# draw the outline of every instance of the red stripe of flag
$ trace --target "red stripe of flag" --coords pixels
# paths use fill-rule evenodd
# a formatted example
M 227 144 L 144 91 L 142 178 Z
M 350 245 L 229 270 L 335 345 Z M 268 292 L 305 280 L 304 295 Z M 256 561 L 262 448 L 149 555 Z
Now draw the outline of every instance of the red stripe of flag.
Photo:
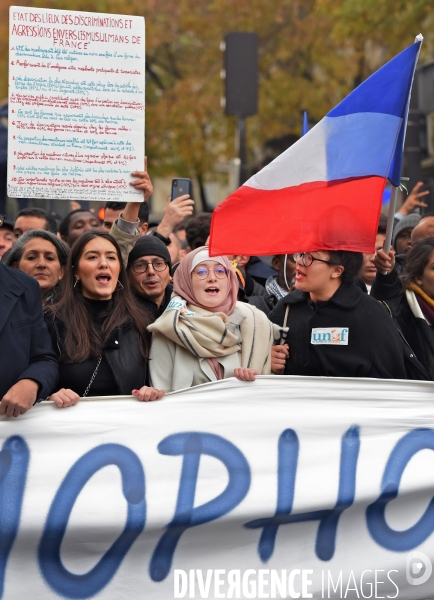
M 223 203 L 214 210 L 210 238 L 210 255 L 235 254 L 263 255 L 292 253 L 306 251 L 342 249 L 350 251 L 370 253 L 374 252 L 377 226 L 381 210 L 381 198 L 386 182 L 385 178 L 376 176 L 328 182 L 315 182 L 278 190 L 261 190 L 243 185 Z M 255 228 L 256 236 L 252 237 L 252 224 Z

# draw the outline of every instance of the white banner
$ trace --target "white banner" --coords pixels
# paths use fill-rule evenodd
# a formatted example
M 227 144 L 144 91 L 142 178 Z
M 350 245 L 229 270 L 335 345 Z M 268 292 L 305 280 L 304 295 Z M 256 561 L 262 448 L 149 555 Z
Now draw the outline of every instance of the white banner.
M 141 403 L 132 398 L 107 398 L 83 400 L 75 407 L 61 410 L 50 403 L 42 403 L 18 419 L 0 419 L 0 597 L 5 599 L 30 598 L 38 600 L 76 598 L 168 600 L 174 598 L 395 598 L 404 600 L 433 598 L 434 518 L 434 384 L 430 382 L 266 376 L 248 384 L 231 379 L 172 394 L 157 402 Z
M 142 193 L 129 186 L 132 171 L 143 169 L 144 161 L 145 45 L 144 17 L 11 6 L 10 13 L 8 168 L 8 196 L 110 201 L 141 201 Z

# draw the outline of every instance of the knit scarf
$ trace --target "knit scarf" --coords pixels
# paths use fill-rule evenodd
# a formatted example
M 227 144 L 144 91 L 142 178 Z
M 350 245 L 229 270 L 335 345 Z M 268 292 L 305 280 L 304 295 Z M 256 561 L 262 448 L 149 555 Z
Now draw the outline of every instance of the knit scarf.
M 160 333 L 175 343 L 184 347 L 198 358 L 215 359 L 241 351 L 241 366 L 255 369 L 261 374 L 269 374 L 271 370 L 271 348 L 275 336 L 279 332 L 267 318 L 264 313 L 245 303 L 237 302 L 235 308 L 229 316 L 221 312 L 214 313 L 188 303 L 181 296 L 174 295 L 164 313 L 152 324 L 148 326 L 148 331 Z M 216 374 L 217 379 L 221 378 Z
M 285 297 L 288 293 L 288 291 L 281 287 L 278 282 L 277 276 L 270 276 L 266 281 L 265 285 L 266 291 L 270 294 L 274 296 L 279 300 Z
M 434 300 L 419 286 L 412 282 L 406 288 L 413 292 L 414 292 L 417 301 L 423 314 L 431 326 L 434 322 Z

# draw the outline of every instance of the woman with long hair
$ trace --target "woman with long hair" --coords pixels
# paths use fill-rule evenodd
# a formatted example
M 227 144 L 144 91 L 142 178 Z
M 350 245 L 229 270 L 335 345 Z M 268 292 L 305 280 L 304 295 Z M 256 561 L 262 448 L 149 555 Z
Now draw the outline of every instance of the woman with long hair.
M 383 306 L 367 294 L 356 284 L 363 262 L 363 254 L 354 252 L 321 250 L 296 254 L 295 290 L 280 301 L 269 316 L 271 321 L 288 328 L 287 343 L 273 347 L 272 369 L 275 374 L 341 377 L 365 377 L 403 379 L 427 379 L 427 374 L 415 357 L 410 348 L 404 344 L 392 320 Z
M 234 376 L 246 381 L 252 381 L 256 375 L 271 373 L 271 349 L 276 328 L 270 323 L 264 313 L 252 306 L 237 301 L 238 281 L 228 258 L 224 256 L 209 257 L 208 247 L 200 247 L 187 255 L 181 262 L 174 275 L 173 282 L 174 295 L 164 313 L 147 329 L 153 333 L 150 359 L 150 374 L 153 385 L 168 392 L 204 383 Z
M 19 270 L 29 275 L 37 280 L 40 286 L 43 306 L 54 303 L 60 298 L 62 291 L 62 281 L 69 252 L 69 247 L 55 235 L 47 230 L 33 229 L 26 232 L 16 240 L 13 246 L 2 258 L 2 262 Z
M 434 380 L 434 240 L 434 236 L 423 240 L 416 244 L 407 255 L 400 280 L 395 277 L 391 285 L 377 286 L 375 291 L 377 299 L 383 302 L 390 312 L 403 335 L 419 360 L 427 370 L 431 380 Z
M 149 339 L 146 327 L 153 320 L 148 313 L 138 305 L 130 291 L 119 247 L 116 242 L 107 232 L 93 231 L 83 234 L 74 244 L 68 259 L 64 281 L 64 293 L 59 301 L 48 308 L 46 319 L 55 349 L 58 353 L 60 378 L 59 385 L 61 389 L 50 397 L 60 408 L 76 404 L 80 397 L 123 394 L 139 396 L 140 390 L 146 383 Z M 143 400 L 153 400 L 162 397 L 163 392 L 148 387 L 139 397 Z

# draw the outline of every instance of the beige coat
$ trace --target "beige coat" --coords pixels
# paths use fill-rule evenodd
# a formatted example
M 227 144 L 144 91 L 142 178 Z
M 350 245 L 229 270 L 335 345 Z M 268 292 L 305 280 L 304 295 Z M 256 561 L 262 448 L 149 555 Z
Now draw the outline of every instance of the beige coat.
M 158 389 L 163 389 L 167 392 L 188 388 L 192 386 L 217 380 L 206 358 L 199 358 L 187 349 L 169 338 L 158 331 L 158 320 L 148 328 L 153 332 L 153 336 L 150 354 L 149 370 L 152 386 Z M 264 314 L 253 306 L 237 301 L 236 306 L 238 310 L 246 319 L 241 325 L 241 330 L 243 334 L 240 351 L 222 356 L 215 356 L 224 370 L 224 378 L 234 377 L 234 369 L 243 366 L 255 368 L 260 374 L 271 374 L 271 348 L 275 340 L 279 337 L 281 328 L 271 323 Z M 161 319 L 169 313 L 169 305 Z
M 188 350 L 158 333 L 153 334 L 149 365 L 151 385 L 157 389 L 163 389 L 167 392 L 183 389 L 216 380 L 216 377 L 206 358 L 197 358 Z M 219 363 L 224 367 L 224 378 L 234 377 L 234 369 L 241 366 L 241 351 L 237 353 L 219 358 Z
M 112 226 L 110 231 L 110 235 L 116 240 L 121 250 L 123 262 L 125 266 L 128 264 L 128 256 L 135 244 L 139 238 L 139 230 L 137 229 L 135 234 L 130 234 L 125 232 L 120 229 L 118 225 L 117 220 L 115 220 Z

